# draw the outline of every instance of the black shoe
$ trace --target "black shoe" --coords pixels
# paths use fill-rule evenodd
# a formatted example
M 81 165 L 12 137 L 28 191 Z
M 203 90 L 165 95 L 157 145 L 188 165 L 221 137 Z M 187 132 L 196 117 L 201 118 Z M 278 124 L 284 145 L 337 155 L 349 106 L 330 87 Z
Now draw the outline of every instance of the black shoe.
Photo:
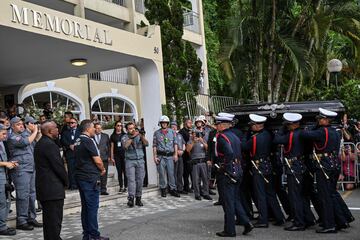
M 107 192 L 101 192 L 101 195 L 109 195 L 109 193 Z
M 339 230 L 350 228 L 349 227 L 351 226 L 347 223 L 343 223 L 345 224 L 340 224 L 336 226 L 336 230 L 340 231 Z
M 277 221 L 272 225 L 277 226 L 281 226 L 285 224 L 285 220 L 284 219 L 282 220 Z
M 110 240 L 110 238 L 108 237 L 98 236 L 100 237 L 90 237 L 89 240 Z
M 38 213 L 42 211 L 42 209 L 41 208 L 37 208 L 36 211 L 36 213 Z
M 33 221 L 29 221 L 28 224 L 33 226 L 35 228 L 42 228 L 43 226 L 43 224 L 38 222 L 37 220 L 31 220 Z
M 16 230 L 12 228 L 8 228 L 2 231 L 0 231 L 0 235 L 11 236 L 16 235 Z
M 324 228 L 316 230 L 316 233 L 326 233 L 324 234 L 329 233 L 337 233 L 336 229 L 334 228 L 329 228 L 327 229 Z
M 161 190 L 161 197 L 166 197 L 166 188 L 162 189 Z
M 195 199 L 198 200 L 202 200 L 200 196 L 195 196 Z
M 207 200 L 212 200 L 212 198 L 208 195 L 203 196 L 203 198 Z
M 190 189 L 186 192 L 191 193 L 195 192 L 191 189 Z
M 209 190 L 209 194 L 212 195 L 216 195 L 216 193 L 210 189 Z
M 126 187 L 121 191 L 124 193 L 128 192 L 127 191 L 127 188 Z
M 312 221 L 314 222 L 310 222 L 305 224 L 305 228 L 308 228 L 313 226 L 316 225 L 316 221 Z
M 293 226 L 285 227 L 284 230 L 289 231 L 304 231 L 305 229 L 306 228 L 302 226 L 298 226 L 292 225 Z
M 180 197 L 180 194 L 175 190 L 170 190 L 170 192 L 169 192 L 171 196 L 178 197 Z
M 287 222 L 291 222 L 295 219 L 291 216 L 290 216 L 286 219 Z
M 128 199 L 127 206 L 131 208 L 134 207 L 134 198 L 135 197 L 132 196 L 128 197 Z
M 27 223 L 25 224 L 24 224 L 16 226 L 16 229 L 27 231 L 30 231 L 34 229 L 35 228 L 31 225 Z
M 234 234 L 230 234 L 224 231 L 220 232 L 217 232 L 216 235 L 220 237 L 235 237 L 236 236 L 235 232 Z
M 186 191 L 182 190 L 177 192 L 180 194 L 188 195 L 187 194 L 189 193 Z
M 256 223 L 252 226 L 254 226 L 254 228 L 268 228 L 268 224 L 264 223 Z
M 222 203 L 218 201 L 213 204 L 215 206 L 221 206 L 222 204 Z
M 348 223 L 350 223 L 354 221 L 355 221 L 355 219 L 352 215 L 348 220 Z
M 141 197 L 136 197 L 135 205 L 139 206 L 140 207 L 144 206 L 143 205 L 142 200 L 141 202 Z
M 250 222 L 244 226 L 244 230 L 242 234 L 245 235 L 246 235 L 251 232 L 254 228 L 254 227 Z

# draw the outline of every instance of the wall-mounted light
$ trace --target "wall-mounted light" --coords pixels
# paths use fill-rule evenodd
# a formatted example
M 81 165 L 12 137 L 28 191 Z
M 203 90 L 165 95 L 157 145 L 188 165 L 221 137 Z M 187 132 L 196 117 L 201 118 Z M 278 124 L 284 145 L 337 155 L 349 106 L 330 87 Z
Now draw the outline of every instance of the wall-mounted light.
M 81 59 L 81 58 L 79 59 L 73 59 L 70 61 L 73 66 L 82 67 L 80 66 L 85 66 L 87 64 L 87 60 L 85 59 Z

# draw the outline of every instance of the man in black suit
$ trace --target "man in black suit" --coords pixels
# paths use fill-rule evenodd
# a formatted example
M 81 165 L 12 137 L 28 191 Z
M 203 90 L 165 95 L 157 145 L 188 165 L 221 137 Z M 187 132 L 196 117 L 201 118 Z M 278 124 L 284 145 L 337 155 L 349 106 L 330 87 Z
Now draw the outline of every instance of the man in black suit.
M 107 191 L 107 187 L 108 168 L 109 162 L 110 160 L 114 166 L 114 162 L 115 163 L 111 158 L 110 138 L 107 134 L 102 132 L 102 127 L 100 123 L 96 123 L 94 124 L 95 130 L 95 134 L 94 139 L 99 150 L 101 159 L 102 159 L 106 171 L 105 175 L 104 175 L 100 177 L 101 185 L 101 195 L 110 195 Z
M 34 155 L 36 174 L 35 182 L 37 199 L 40 201 L 43 208 L 43 226 L 44 240 L 61 240 L 60 235 L 63 216 L 63 210 L 65 194 L 65 189 L 68 184 L 68 179 L 63 160 L 61 157 L 59 148 L 55 141 L 58 137 L 59 131 L 55 122 L 51 121 L 47 121 L 41 125 L 42 138 L 36 143 L 34 150 Z
M 76 140 L 79 136 L 81 132 L 78 127 L 78 123 L 77 119 L 72 117 L 69 122 L 69 127 L 65 130 L 62 132 L 61 139 L 61 143 L 63 148 L 64 154 L 67 164 L 68 175 L 69 183 L 69 189 L 72 190 L 78 189 L 77 188 L 76 182 L 74 176 L 76 162 L 75 161 L 74 148 L 74 144 Z

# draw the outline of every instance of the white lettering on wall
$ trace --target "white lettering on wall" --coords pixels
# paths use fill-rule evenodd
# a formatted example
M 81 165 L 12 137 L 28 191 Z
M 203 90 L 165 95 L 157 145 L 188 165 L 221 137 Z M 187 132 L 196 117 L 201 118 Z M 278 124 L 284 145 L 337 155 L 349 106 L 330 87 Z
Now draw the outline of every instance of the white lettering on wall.
M 12 18 L 11 20 L 13 23 L 25 25 L 29 26 L 30 25 L 35 28 L 57 33 L 62 34 L 76 38 L 84 39 L 97 43 L 112 46 L 113 42 L 110 38 L 110 34 L 108 30 L 101 29 L 97 28 L 93 28 L 87 24 L 82 24 L 74 20 L 66 18 L 61 18 L 57 16 L 51 16 L 50 14 L 23 7 L 19 8 L 16 4 L 10 4 L 11 9 L 12 13 Z

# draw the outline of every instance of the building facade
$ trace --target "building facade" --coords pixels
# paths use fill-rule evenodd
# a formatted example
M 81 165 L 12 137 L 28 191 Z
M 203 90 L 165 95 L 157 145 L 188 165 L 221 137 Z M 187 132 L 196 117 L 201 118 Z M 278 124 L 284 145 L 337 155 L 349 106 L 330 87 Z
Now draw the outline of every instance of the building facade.
M 165 96 L 162 64 L 160 30 L 158 26 L 141 27 L 141 22 L 148 23 L 144 15 L 145 9 L 144 0 L 2 0 L 0 4 L 0 107 L 5 109 L 13 104 L 23 104 L 25 109 L 50 107 L 57 110 L 71 109 L 79 119 L 95 118 L 106 124 L 121 119 L 125 122 L 145 118 L 145 127 L 149 135 L 157 128 L 157 120 L 161 113 L 161 105 L 165 103 Z M 184 9 L 184 32 L 183 39 L 190 42 L 194 47 L 203 65 L 203 73 L 200 81 L 202 93 L 208 93 L 207 65 L 202 7 L 202 0 L 191 0 L 192 9 Z M 149 183 L 157 183 L 155 166 L 149 161 Z M 81 68 L 68 64 L 74 60 L 84 60 L 87 64 Z M 148 157 L 153 154 L 149 150 Z

